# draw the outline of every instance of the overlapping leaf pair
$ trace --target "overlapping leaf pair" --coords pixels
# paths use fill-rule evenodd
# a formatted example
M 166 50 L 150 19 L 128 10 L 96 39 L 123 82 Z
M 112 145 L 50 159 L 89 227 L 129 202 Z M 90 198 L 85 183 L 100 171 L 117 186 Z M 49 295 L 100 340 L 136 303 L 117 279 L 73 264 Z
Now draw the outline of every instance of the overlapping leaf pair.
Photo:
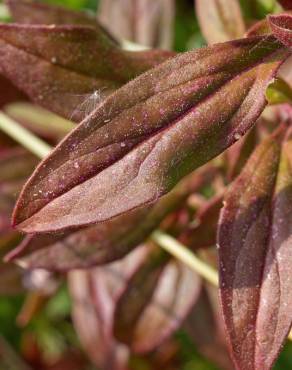
M 93 110 L 53 151 L 38 167 L 23 189 L 14 212 L 13 223 L 19 230 L 32 234 L 8 258 L 30 268 L 39 267 L 61 271 L 92 266 L 112 262 L 123 257 L 144 241 L 170 212 L 183 208 L 185 199 L 215 174 L 210 167 L 191 173 L 220 154 L 241 138 L 254 125 L 266 106 L 266 91 L 282 64 L 291 54 L 292 17 L 288 15 L 271 16 L 264 25 L 256 26 L 248 37 L 211 46 L 176 56 L 172 53 L 158 51 L 126 52 L 89 17 L 66 12 L 58 22 L 57 13 L 51 10 L 49 22 L 76 24 L 47 26 L 13 24 L 0 26 L 0 72 L 34 101 L 68 118 L 80 100 L 78 96 L 106 89 L 105 95 L 112 93 Z M 219 230 L 221 297 L 232 355 L 237 367 L 246 370 L 270 369 L 291 325 L 289 282 L 290 252 L 290 231 L 289 214 L 291 198 L 290 153 L 291 130 L 286 122 L 268 139 L 260 145 L 227 193 Z M 198 295 L 198 286 L 189 282 L 198 280 L 198 276 L 172 261 L 169 256 L 156 250 L 137 264 L 137 270 L 118 268 L 116 272 L 127 282 L 118 292 L 111 291 L 111 265 L 88 272 L 71 272 L 72 292 L 77 301 L 76 321 L 85 345 L 92 344 L 92 333 L 85 331 L 78 317 L 88 305 L 77 306 L 82 287 L 95 305 L 89 317 L 94 321 L 105 319 L 105 327 L 98 326 L 97 343 L 106 345 L 100 356 L 90 349 L 91 355 L 100 366 L 106 367 L 113 352 L 126 359 L 127 354 L 117 341 L 125 343 L 135 352 L 151 351 L 180 325 Z M 214 229 L 222 198 L 219 194 L 198 215 L 202 227 L 170 228 L 170 232 L 194 248 L 213 245 Z M 226 27 L 218 36 L 220 41 L 242 36 L 246 28 L 236 1 L 231 1 L 232 9 L 238 13 L 239 24 L 225 12 L 222 19 L 218 18 L 220 1 L 212 4 L 217 23 Z M 242 141 L 238 153 L 234 150 L 227 154 L 239 159 L 238 163 L 230 162 L 226 178 L 231 179 L 239 172 L 254 143 L 251 135 L 248 140 Z M 40 13 L 27 13 L 28 2 L 9 2 L 15 17 L 27 23 L 34 23 L 36 14 L 41 18 L 47 6 L 32 5 Z M 219 41 L 208 33 L 203 21 L 206 8 L 197 0 L 197 9 L 205 35 L 210 43 Z M 176 285 L 190 290 L 186 300 L 172 293 Z M 157 311 L 157 304 L 176 316 L 175 321 Z M 110 311 L 106 313 L 101 298 L 110 303 Z M 204 227 L 208 219 L 212 220 L 211 233 Z M 77 112 L 73 118 L 78 120 L 85 112 Z M 159 325 L 164 328 L 156 338 Z

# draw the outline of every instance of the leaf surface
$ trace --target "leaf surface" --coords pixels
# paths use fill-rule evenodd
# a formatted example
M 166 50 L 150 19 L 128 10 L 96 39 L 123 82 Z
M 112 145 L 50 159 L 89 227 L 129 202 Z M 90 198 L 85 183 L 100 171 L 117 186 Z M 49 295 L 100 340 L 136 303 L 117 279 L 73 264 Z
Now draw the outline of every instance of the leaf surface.
M 119 49 L 103 31 L 84 26 L 61 25 L 57 26 L 10 24 L 0 24 L 0 73 L 28 96 L 33 101 L 65 117 L 80 121 L 100 104 L 101 100 L 126 82 L 174 55 L 172 52 L 153 50 L 142 52 L 130 52 Z
M 40 235 L 30 236 L 26 237 L 21 245 L 7 256 L 7 260 L 14 260 L 22 266 L 28 268 L 43 268 L 51 270 L 70 270 L 76 268 L 87 268 L 91 266 L 104 264 L 121 258 L 131 251 L 135 247 L 142 243 L 161 222 L 167 214 L 180 207 L 185 198 L 193 192 L 197 191 L 212 179 L 217 171 L 213 168 L 208 166 L 185 178 L 172 192 L 171 192 L 159 200 L 155 205 L 142 207 L 138 209 L 112 219 L 106 222 L 84 229 L 59 234 Z
M 160 254 L 165 252 L 155 250 L 155 255 L 151 254 L 130 278 L 123 292 L 116 303 L 114 318 L 114 332 L 117 339 L 129 345 L 134 352 L 143 353 L 152 351 L 170 336 L 181 324 L 186 317 L 198 297 L 201 287 L 201 282 L 198 275 L 185 266 L 173 260 L 169 261 L 170 256 Z
M 108 98 L 67 137 L 37 169 L 23 190 L 14 213 L 14 224 L 26 232 L 45 232 L 104 221 L 155 201 L 164 194 L 170 191 L 181 178 L 219 154 L 232 144 L 252 126 L 266 105 L 265 91 L 268 84 L 289 52 L 272 36 L 262 38 L 250 38 L 217 45 L 177 56 L 133 80 Z
M 124 39 L 132 41 L 138 44 L 150 47 L 159 47 L 170 50 L 173 42 L 173 36 L 175 9 L 175 0 L 140 0 L 136 1 L 126 0 L 102 0 L 98 8 L 98 18 L 103 25 L 114 34 L 116 38 L 120 40 Z
M 217 226 L 220 210 L 222 206 L 223 195 L 221 194 L 215 196 L 206 202 L 198 211 L 195 216 L 195 226 L 191 225 L 188 225 L 180 236 L 180 240 L 186 245 L 193 250 L 200 248 L 205 248 L 214 246 L 216 243 L 216 232 Z
M 222 319 L 220 314 L 220 310 L 218 296 L 218 291 L 215 287 L 205 284 L 202 288 L 201 293 L 191 310 L 183 326 L 183 328 L 189 336 L 192 341 L 193 341 L 196 348 L 203 356 L 219 366 L 225 370 L 234 370 L 234 367 L 228 353 L 228 349 L 226 343 L 226 338 L 222 324 Z
M 207 6 L 205 0 L 196 0 L 196 11 L 201 29 L 204 36 L 210 45 L 211 44 L 227 41 L 240 38 L 245 34 L 245 25 L 238 0 L 209 0 Z
M 103 369 L 109 369 L 126 370 L 129 352 L 125 346 L 119 344 L 115 338 L 112 330 L 114 309 L 118 298 L 127 281 L 143 260 L 147 251 L 145 246 L 136 250 L 125 258 L 118 262 L 89 270 L 77 270 L 70 272 L 68 276 L 69 282 L 69 287 L 73 302 L 73 322 L 80 341 L 85 351 L 96 366 Z M 96 348 L 100 349 L 97 352 Z
M 288 47 L 292 48 L 292 16 L 290 15 L 282 14 L 284 15 L 270 16 L 268 18 L 271 29 L 275 36 L 284 44 Z
M 83 25 L 87 25 L 97 27 L 97 23 L 94 14 L 88 12 L 74 11 L 60 6 L 56 6 L 33 0 L 5 0 L 5 1 L 13 18 L 17 23 L 36 24 L 60 24 Z
M 278 0 L 280 4 L 281 4 L 284 9 L 288 10 L 292 10 L 292 1 L 290 0 Z
M 291 265 L 292 261 L 291 244 L 292 222 L 291 213 L 292 187 L 291 164 L 291 131 L 286 135 L 286 129 L 282 125 L 274 135 L 268 138 L 257 148 L 240 175 L 233 184 L 226 195 L 224 207 L 222 211 L 218 235 L 220 266 L 220 292 L 224 318 L 233 359 L 238 369 L 247 370 L 266 370 L 271 368 L 290 329 L 292 313 L 291 308 L 292 301 L 291 288 Z

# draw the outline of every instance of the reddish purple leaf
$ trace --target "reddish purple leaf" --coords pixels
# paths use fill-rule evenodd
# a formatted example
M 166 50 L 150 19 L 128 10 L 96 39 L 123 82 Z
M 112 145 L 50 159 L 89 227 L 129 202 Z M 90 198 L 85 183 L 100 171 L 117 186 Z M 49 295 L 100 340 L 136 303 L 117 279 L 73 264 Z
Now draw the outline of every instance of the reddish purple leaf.
M 146 250 L 145 248 L 140 248 L 119 262 L 95 269 L 85 271 L 77 270 L 69 274 L 69 282 L 70 292 L 73 299 L 73 317 L 74 325 L 82 345 L 93 362 L 101 369 L 125 370 L 128 359 L 128 350 L 123 346 L 119 345 L 115 339 L 112 332 L 113 320 L 113 314 L 116 301 L 128 279 L 140 264 L 144 257 Z
M 9 103 L 21 100 L 22 101 L 27 99 L 25 95 L 22 92 L 12 85 L 10 81 L 4 77 L 0 75 L 0 107 L 2 107 Z
M 228 354 L 227 344 L 224 331 L 222 325 L 222 321 L 220 313 L 218 298 L 218 292 L 216 288 L 207 285 L 201 290 L 201 294 L 190 312 L 186 321 L 183 326 L 184 329 L 195 344 L 197 350 L 206 358 L 213 362 L 221 368 L 225 370 L 234 370 L 232 362 Z
M 10 24 L 0 24 L 0 72 L 22 91 L 28 95 L 31 100 L 63 116 L 77 120 L 81 120 L 88 114 L 97 107 L 103 98 L 129 80 L 174 55 L 174 53 L 157 50 L 153 50 L 142 52 L 127 52 L 120 49 L 100 30 L 82 26 L 51 26 Z
M 268 20 L 272 31 L 277 38 L 284 44 L 288 47 L 292 48 L 292 16 L 290 15 L 284 15 L 286 14 L 282 15 L 269 16 Z
M 182 323 L 197 298 L 201 288 L 200 279 L 197 274 L 180 263 L 173 261 L 168 262 L 170 257 L 163 252 L 155 249 L 152 253 L 138 268 L 136 272 L 129 280 L 122 294 L 116 302 L 114 320 L 114 332 L 117 339 L 129 345 L 133 352 L 143 353 L 152 351 L 170 336 Z
M 135 335 L 136 326 L 143 312 L 151 300 L 157 286 L 158 282 L 165 267 L 171 258 L 171 256 L 155 245 L 154 246 L 149 243 L 148 248 L 149 250 L 145 258 L 127 282 L 124 289 L 116 302 L 114 316 L 114 326 L 113 328 L 115 336 L 120 342 L 135 346 L 137 345 Z M 152 345 L 151 341 L 148 345 Z
M 94 13 L 87 11 L 76 11 L 60 6 L 43 3 L 33 0 L 4 0 L 8 7 L 13 19 L 17 23 L 28 24 L 67 25 L 84 25 L 96 28 L 97 32 L 106 34 L 109 39 L 117 45 L 117 41 L 112 36 L 109 32 L 98 23 Z
M 291 269 L 292 258 L 291 247 L 292 221 L 291 216 L 292 187 L 291 164 L 291 152 L 292 144 L 291 133 L 285 137 L 286 129 L 282 126 L 274 135 L 268 138 L 259 146 L 251 157 L 240 175 L 228 191 L 221 217 L 218 235 L 220 266 L 220 292 L 224 318 L 230 344 L 231 353 L 237 368 L 244 370 L 266 370 L 271 368 L 290 329 L 292 318 Z
M 138 75 L 166 60 L 169 56 L 173 56 L 175 53 L 159 50 L 154 50 L 142 52 L 129 52 L 118 49 L 108 37 L 102 32 L 97 32 L 94 28 L 79 26 L 51 26 L 8 24 L 0 24 L 0 31 L 1 39 L 8 44 L 51 63 L 85 75 L 96 78 L 124 83 Z
M 69 118 L 73 115 L 74 120 L 84 117 L 84 112 L 76 111 L 76 107 L 80 107 L 94 92 L 98 92 L 94 105 L 98 104 L 98 99 L 102 99 L 105 95 L 117 87 L 115 83 L 86 76 L 53 64 L 8 44 L 0 40 L 0 48 L 1 52 L 0 61 L 0 73 L 13 82 L 18 88 L 26 93 L 31 100 L 65 117 Z M 105 88 L 110 90 L 104 90 L 99 94 L 100 90 Z
M 258 139 L 258 124 L 246 135 L 239 140 L 239 141 L 226 151 L 226 155 L 228 164 L 227 172 L 227 176 L 229 180 L 234 179 L 241 171 L 247 160 L 253 151 L 257 143 Z
M 97 26 L 96 18 L 95 18 L 94 14 L 87 12 L 77 12 L 63 7 L 50 5 L 39 1 L 29 0 L 5 0 L 5 4 L 6 3 L 14 20 L 18 23 L 37 24 L 62 24 L 87 25 L 95 27 Z
M 123 257 L 147 238 L 150 234 L 161 222 L 167 214 L 180 207 L 186 197 L 193 192 L 197 191 L 213 178 L 216 171 L 214 168 L 207 166 L 188 177 L 171 192 L 154 205 L 143 207 L 103 223 L 81 230 L 74 232 L 68 232 L 64 234 L 51 234 L 42 236 L 28 236 L 18 248 L 13 251 L 7 256 L 7 260 L 15 260 L 22 266 L 28 268 L 43 268 L 51 270 L 70 270 L 76 268 L 84 268 L 95 265 L 99 265 L 113 261 Z
M 217 43 L 239 38 L 243 36 L 245 32 L 245 27 L 243 18 L 238 0 L 209 0 L 206 7 L 206 0 L 196 0 L 195 4 L 196 6 L 196 11 L 202 33 L 209 44 Z
M 190 248 L 194 250 L 200 248 L 205 248 L 213 246 L 216 244 L 216 238 L 217 226 L 220 210 L 222 206 L 223 195 L 220 194 L 210 199 L 205 205 L 200 208 L 196 215 L 195 224 L 194 226 L 190 225 L 185 229 L 179 239 Z
M 281 4 L 284 9 L 288 10 L 292 10 L 292 0 L 278 0 L 280 4 Z
M 22 192 L 14 214 L 14 225 L 26 232 L 45 232 L 104 221 L 155 201 L 170 190 L 181 178 L 219 154 L 232 144 L 252 126 L 266 105 L 265 92 L 267 86 L 289 53 L 273 36 L 262 38 L 250 38 L 217 45 L 180 55 L 145 73 L 120 89 L 106 100 L 67 137 L 37 169 Z

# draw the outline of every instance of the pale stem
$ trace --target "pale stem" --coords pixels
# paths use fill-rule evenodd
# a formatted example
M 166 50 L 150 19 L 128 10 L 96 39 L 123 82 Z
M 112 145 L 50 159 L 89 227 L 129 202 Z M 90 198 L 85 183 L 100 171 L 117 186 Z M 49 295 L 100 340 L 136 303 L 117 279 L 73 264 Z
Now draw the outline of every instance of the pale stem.
M 167 234 L 159 230 L 157 230 L 152 234 L 151 239 L 154 241 L 162 248 L 168 252 L 189 267 L 209 282 L 215 286 L 218 286 L 218 274 L 216 270 L 209 265 L 204 262 L 200 259 L 185 246 L 178 241 L 174 238 Z
M 52 150 L 51 146 L 46 143 L 16 122 L 2 112 L 0 112 L 0 129 L 17 142 L 24 147 L 40 158 L 43 158 L 49 154 Z

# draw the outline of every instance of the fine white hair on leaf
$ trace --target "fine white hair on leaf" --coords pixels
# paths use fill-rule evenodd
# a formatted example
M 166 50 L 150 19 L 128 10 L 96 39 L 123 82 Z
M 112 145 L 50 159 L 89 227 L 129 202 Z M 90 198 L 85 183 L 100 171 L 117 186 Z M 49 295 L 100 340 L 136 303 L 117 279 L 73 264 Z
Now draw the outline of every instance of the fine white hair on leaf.
M 92 94 L 86 94 L 74 95 L 78 101 L 76 107 L 72 113 L 70 117 L 70 120 L 75 121 L 81 121 L 87 116 L 94 110 L 95 110 L 104 99 L 105 95 L 103 92 L 103 88 L 98 90 L 94 90 Z

